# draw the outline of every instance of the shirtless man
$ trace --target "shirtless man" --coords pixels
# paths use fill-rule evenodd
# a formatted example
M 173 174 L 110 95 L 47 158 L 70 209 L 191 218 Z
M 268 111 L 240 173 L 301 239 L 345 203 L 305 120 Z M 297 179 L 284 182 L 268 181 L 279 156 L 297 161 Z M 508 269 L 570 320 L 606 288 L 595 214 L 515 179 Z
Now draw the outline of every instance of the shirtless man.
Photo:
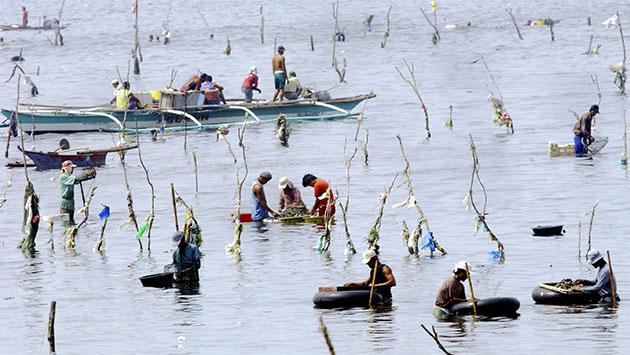
M 272 65 L 274 74 L 275 92 L 272 101 L 276 101 L 279 95 L 279 101 L 282 101 L 284 96 L 284 86 L 288 81 L 288 77 L 285 64 L 285 59 L 283 55 L 285 49 L 281 44 L 276 51 L 278 52 L 272 59 Z

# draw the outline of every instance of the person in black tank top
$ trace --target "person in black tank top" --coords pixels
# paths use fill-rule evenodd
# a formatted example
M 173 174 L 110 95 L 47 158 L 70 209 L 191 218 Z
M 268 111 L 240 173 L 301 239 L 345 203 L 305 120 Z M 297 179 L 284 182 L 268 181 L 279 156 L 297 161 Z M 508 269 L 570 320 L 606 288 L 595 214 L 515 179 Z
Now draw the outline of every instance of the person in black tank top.
M 386 303 L 390 303 L 392 297 L 391 288 L 397 285 L 391 268 L 385 264 L 381 264 L 374 250 L 370 249 L 363 253 L 362 263 L 368 265 L 371 270 L 369 276 L 365 281 L 354 283 L 347 283 L 343 286 L 371 286 L 374 275 L 374 269 L 376 266 L 376 275 L 374 285 L 375 291 L 382 295 L 386 302 Z

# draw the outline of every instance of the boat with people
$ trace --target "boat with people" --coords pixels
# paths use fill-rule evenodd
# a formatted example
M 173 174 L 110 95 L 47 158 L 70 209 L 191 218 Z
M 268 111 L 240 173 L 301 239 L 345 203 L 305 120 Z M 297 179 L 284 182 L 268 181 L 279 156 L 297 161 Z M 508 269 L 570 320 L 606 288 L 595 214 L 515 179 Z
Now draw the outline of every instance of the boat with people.
M 153 102 L 145 108 L 130 110 L 118 110 L 111 106 L 74 107 L 25 104 L 26 108 L 18 111 L 17 117 L 25 133 L 34 134 L 54 133 L 135 131 L 137 125 L 139 131 L 171 130 L 215 129 L 220 125 L 230 125 L 248 123 L 274 123 L 279 115 L 286 115 L 288 121 L 324 120 L 341 119 L 359 115 L 351 112 L 360 102 L 376 97 L 373 93 L 320 101 L 316 97 L 278 102 L 257 101 L 245 104 L 242 100 L 231 100 L 226 104 L 199 105 L 200 95 L 203 103 L 203 94 L 199 92 L 182 92 L 171 90 L 162 90 L 158 92 L 134 94 L 143 102 Z M 6 117 L 0 126 L 8 126 L 15 115 L 14 110 L 1 109 L 1 113 Z

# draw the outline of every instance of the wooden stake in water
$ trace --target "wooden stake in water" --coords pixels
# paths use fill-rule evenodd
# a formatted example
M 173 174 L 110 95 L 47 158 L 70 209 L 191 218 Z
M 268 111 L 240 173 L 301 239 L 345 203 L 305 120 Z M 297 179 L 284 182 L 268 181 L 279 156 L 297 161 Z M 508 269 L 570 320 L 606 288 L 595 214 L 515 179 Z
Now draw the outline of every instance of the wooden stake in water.
M 199 192 L 198 187 L 198 172 L 197 163 L 196 154 L 194 151 L 193 154 L 194 165 L 195 183 L 195 189 L 197 194 Z
M 607 256 L 609 269 L 609 273 L 611 285 L 613 302 L 613 307 L 617 306 L 616 305 L 616 292 L 615 288 L 614 277 L 611 262 L 610 253 L 608 249 L 607 252 Z
M 313 52 L 314 50 L 314 42 L 312 34 L 310 37 L 311 49 Z
M 477 315 L 477 311 L 476 306 L 474 292 L 471 277 L 470 279 L 470 274 L 468 265 L 466 262 L 465 265 L 467 278 L 469 282 L 469 286 L 470 288 L 472 301 L 474 317 L 475 316 Z
M 597 200 L 594 205 L 592 210 L 591 215 L 589 226 L 588 241 L 588 249 L 586 255 L 585 253 L 585 257 L 587 257 L 588 253 L 591 249 L 591 238 L 592 228 L 595 212 L 595 210 L 599 202 L 599 200 Z
M 49 353 L 55 353 L 55 344 L 54 327 L 54 323 L 56 311 L 56 301 L 51 301 L 51 302 L 49 318 L 48 327 L 48 332 L 47 339 L 49 343 Z
M 323 321 L 322 314 L 320 312 L 319 317 L 320 329 L 322 332 L 331 355 L 335 355 L 335 352 L 331 341 L 328 334 L 327 329 Z

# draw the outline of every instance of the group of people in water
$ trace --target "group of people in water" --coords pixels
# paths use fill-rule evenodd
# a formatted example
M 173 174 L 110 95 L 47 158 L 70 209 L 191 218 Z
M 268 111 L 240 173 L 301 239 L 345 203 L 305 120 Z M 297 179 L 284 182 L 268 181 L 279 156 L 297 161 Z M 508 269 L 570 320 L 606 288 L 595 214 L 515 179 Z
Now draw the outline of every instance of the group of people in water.
M 272 180 L 272 174 L 268 171 L 263 171 L 253 182 L 251 200 L 251 218 L 253 222 L 261 222 L 270 216 L 277 217 L 289 217 L 310 215 L 325 216 L 329 217 L 335 215 L 334 196 L 327 181 L 310 174 L 305 174 L 302 179 L 302 183 L 303 187 L 313 187 L 315 200 L 312 207 L 308 209 L 303 201 L 298 187 L 295 186 L 288 177 L 283 177 L 279 180 L 278 187 L 280 191 L 279 195 L 278 212 L 276 212 L 268 205 L 264 188 L 267 183 Z

